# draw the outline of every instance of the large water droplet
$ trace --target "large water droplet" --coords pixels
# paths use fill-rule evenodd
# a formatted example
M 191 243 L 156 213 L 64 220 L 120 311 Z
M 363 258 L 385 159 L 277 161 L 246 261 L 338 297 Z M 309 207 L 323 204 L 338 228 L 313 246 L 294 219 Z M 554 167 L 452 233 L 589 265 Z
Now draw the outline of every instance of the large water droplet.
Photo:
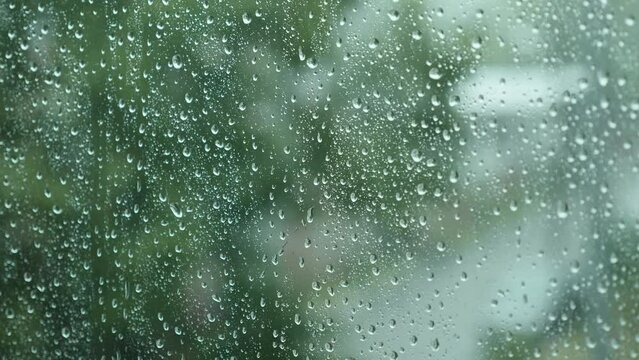
M 176 54 L 177 55 L 173 55 L 171 63 L 172 63 L 173 68 L 177 69 L 181 69 L 183 65 L 182 59 L 181 56 Z
M 421 162 L 423 158 L 423 157 L 418 149 L 413 149 L 410 154 L 413 161 L 416 162 Z
M 443 75 L 439 69 L 440 68 L 434 67 L 430 69 L 429 73 L 429 77 L 434 80 L 438 80 L 442 78 Z
M 183 213 L 180 207 L 177 203 L 171 203 L 170 206 L 171 211 L 176 218 L 182 218 L 183 214 Z

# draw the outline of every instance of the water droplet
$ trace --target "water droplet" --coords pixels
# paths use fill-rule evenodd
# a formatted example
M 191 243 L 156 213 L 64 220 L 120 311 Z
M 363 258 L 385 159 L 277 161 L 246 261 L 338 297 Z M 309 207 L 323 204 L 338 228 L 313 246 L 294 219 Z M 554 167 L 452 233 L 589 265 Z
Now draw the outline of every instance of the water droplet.
M 635 25 L 635 17 L 631 15 L 631 16 L 626 17 L 625 22 L 626 26 L 628 26 L 630 27 Z
M 438 80 L 442 78 L 443 75 L 437 67 L 434 67 L 430 69 L 429 73 L 429 77 L 434 80 Z
M 334 347 L 332 343 L 326 343 L 325 346 L 325 350 L 330 353 L 334 351 Z
M 422 161 L 423 157 L 418 149 L 413 149 L 410 154 L 413 161 L 417 163 Z
M 472 40 L 471 45 L 473 49 L 479 49 L 482 47 L 483 39 L 479 36 L 478 36 Z
M 15 313 L 13 309 L 7 308 L 5 311 L 5 316 L 10 320 L 15 318 Z
M 447 247 L 445 243 L 443 241 L 439 241 L 436 246 L 438 251 L 443 252 L 445 251 Z
M 575 274 L 579 272 L 580 270 L 580 262 L 576 260 L 572 262 L 571 261 L 570 268 L 571 273 Z
M 244 14 L 243 12 L 242 19 L 243 23 L 248 25 L 249 24 L 252 22 L 252 19 L 249 14 L 245 12 Z
M 307 66 L 311 69 L 313 69 L 317 68 L 318 64 L 318 60 L 314 57 L 309 57 L 306 61 Z
M 569 206 L 567 202 L 559 202 L 557 205 L 557 214 L 558 218 L 562 219 L 567 218 L 567 217 L 569 213 Z
M 298 50 L 298 54 L 300 61 L 304 61 L 306 59 L 306 55 L 304 53 L 301 47 L 299 47 Z
M 440 347 L 440 343 L 438 339 L 439 338 L 435 338 L 431 343 L 431 347 L 434 351 L 438 351 Z
M 183 64 L 181 56 L 176 54 L 177 55 L 173 55 L 172 60 L 172 64 L 173 68 L 177 69 L 181 69 L 183 65 Z
M 307 223 L 312 223 L 314 219 L 313 217 L 314 215 L 314 208 L 312 207 L 310 207 L 307 211 L 306 217 Z
M 459 175 L 458 171 L 454 170 L 451 170 L 451 172 L 449 176 L 449 181 L 454 184 L 458 182 L 459 176 Z
M 173 214 L 176 218 L 182 218 L 183 214 L 183 213 L 180 207 L 177 203 L 171 203 L 170 206 L 170 208 Z
M 418 340 L 418 338 L 414 335 L 413 334 L 410 338 L 410 342 L 412 346 L 415 346 Z

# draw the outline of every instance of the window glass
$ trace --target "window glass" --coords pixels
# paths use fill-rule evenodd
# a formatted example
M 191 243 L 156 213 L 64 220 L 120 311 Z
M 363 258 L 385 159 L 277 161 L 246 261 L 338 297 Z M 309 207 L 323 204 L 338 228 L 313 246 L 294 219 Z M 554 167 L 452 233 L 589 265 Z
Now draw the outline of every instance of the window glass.
M 638 2 L 627 0 L 318 0 L 262 0 L 26 1 L 0 0 L 0 359 L 633 359 L 639 357 L 639 62 Z

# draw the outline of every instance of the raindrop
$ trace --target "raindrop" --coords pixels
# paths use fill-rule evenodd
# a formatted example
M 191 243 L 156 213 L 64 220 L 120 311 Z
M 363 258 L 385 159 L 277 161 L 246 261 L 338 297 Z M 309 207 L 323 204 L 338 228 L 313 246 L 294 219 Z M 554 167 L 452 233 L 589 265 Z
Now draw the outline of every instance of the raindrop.
M 438 80 L 442 78 L 443 75 L 437 67 L 434 67 L 429 70 L 429 77 L 434 80 Z
M 568 217 L 569 211 L 569 206 L 567 202 L 559 202 L 557 205 L 557 214 L 558 218 L 563 219 Z
M 438 351 L 440 347 L 440 343 L 438 339 L 439 338 L 435 338 L 431 343 L 431 347 L 433 351 Z
M 410 154 L 413 161 L 417 163 L 422 161 L 423 157 L 418 149 L 413 149 Z
M 171 203 L 170 205 L 170 209 L 173 214 L 176 218 L 182 218 L 183 214 L 183 213 L 180 207 L 177 203 Z
M 482 47 L 483 39 L 479 36 L 478 36 L 472 40 L 471 45 L 473 49 L 479 49 Z
M 412 346 L 415 346 L 418 340 L 417 336 L 413 335 L 410 338 L 410 342 Z
M 181 69 L 183 65 L 183 64 L 181 56 L 176 54 L 177 55 L 173 55 L 172 60 L 172 64 L 173 68 L 177 69 Z
M 447 248 L 446 244 L 442 241 L 438 241 L 436 246 L 438 251 L 443 252 L 447 249 Z
M 313 69 L 317 68 L 318 64 L 318 60 L 314 57 L 309 57 L 306 61 L 307 66 L 311 69 Z
M 314 209 L 315 208 L 311 207 L 307 210 L 306 217 L 307 224 L 308 223 L 312 223 L 314 219 Z
M 252 19 L 249 14 L 245 12 L 244 14 L 243 12 L 242 19 L 243 23 L 247 25 L 251 23 L 252 21 Z

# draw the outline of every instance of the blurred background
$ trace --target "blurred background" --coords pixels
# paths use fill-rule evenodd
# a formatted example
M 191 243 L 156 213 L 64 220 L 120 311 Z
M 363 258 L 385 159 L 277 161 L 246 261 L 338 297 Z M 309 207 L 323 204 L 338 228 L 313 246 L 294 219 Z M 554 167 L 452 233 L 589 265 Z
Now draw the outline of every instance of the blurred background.
M 366 0 L 278 1 L 272 0 L 0 1 L 0 325 L 0 359 L 633 359 L 639 357 L 639 128 L 639 53 L 638 2 L 628 0 L 545 1 L 537 0 Z

